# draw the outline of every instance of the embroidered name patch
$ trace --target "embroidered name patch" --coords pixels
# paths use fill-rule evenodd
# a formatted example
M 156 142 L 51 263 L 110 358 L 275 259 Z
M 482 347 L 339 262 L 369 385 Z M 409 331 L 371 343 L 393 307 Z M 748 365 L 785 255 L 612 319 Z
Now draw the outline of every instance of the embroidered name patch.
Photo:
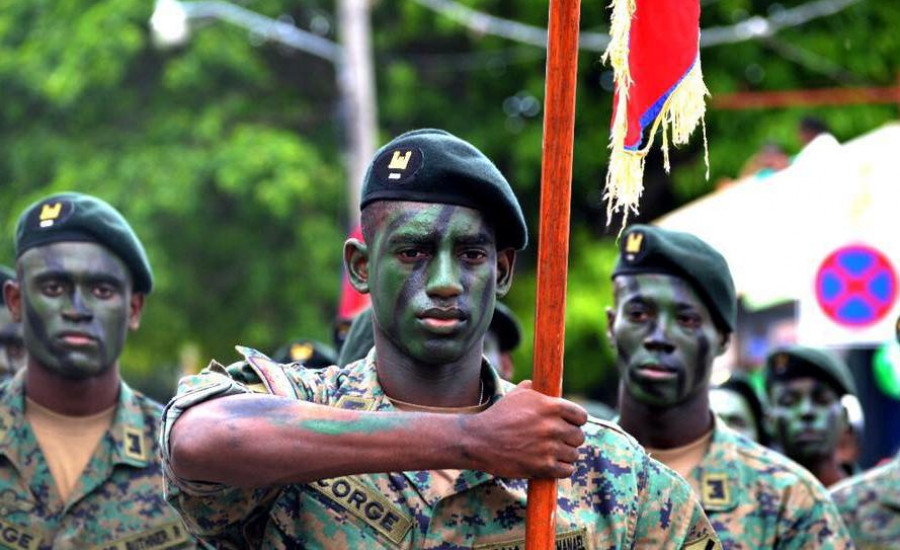
M 385 497 L 353 477 L 347 476 L 317 481 L 309 484 L 311 488 L 321 493 L 386 537 L 395 544 L 400 545 L 412 524 L 412 520 Z
M 20 526 L 5 522 L 0 519 L 0 548 L 6 548 L 16 550 L 39 550 L 41 543 L 41 539 L 38 535 Z
M 555 550 L 587 550 L 590 548 L 586 528 L 583 528 L 575 530 L 556 534 L 555 542 Z M 501 542 L 478 545 L 474 545 L 474 550 L 525 550 L 525 538 L 506 542 Z
M 172 522 L 138 534 L 93 547 L 93 550 L 159 550 L 173 547 L 189 541 L 189 536 L 183 526 L 177 522 Z
M 707 535 L 699 539 L 684 545 L 683 550 L 721 550 L 721 545 L 712 539 L 710 536 Z

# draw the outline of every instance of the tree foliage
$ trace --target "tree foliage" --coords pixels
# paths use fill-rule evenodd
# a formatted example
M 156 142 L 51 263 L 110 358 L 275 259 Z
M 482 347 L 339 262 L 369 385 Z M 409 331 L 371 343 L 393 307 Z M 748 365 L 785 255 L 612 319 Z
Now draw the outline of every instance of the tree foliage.
M 240 343 L 270 350 L 296 335 L 328 340 L 337 300 L 346 200 L 338 99 L 334 69 L 328 62 L 261 41 L 228 24 L 209 22 L 194 27 L 189 43 L 173 52 L 154 49 L 146 26 L 154 5 L 148 0 L 0 0 L 0 247 L 0 262 L 12 262 L 12 232 L 19 213 L 28 203 L 50 192 L 70 189 L 97 194 L 119 207 L 144 239 L 158 280 L 140 331 L 130 339 L 124 363 L 127 375 L 164 394 L 180 363 L 233 358 L 232 344 Z M 412 2 L 374 2 L 372 20 L 381 140 L 413 127 L 443 127 L 474 142 L 496 161 L 521 196 L 536 244 L 545 54 L 541 49 L 470 31 Z M 898 75 L 900 9 L 892 2 L 866 2 L 766 39 L 704 49 L 703 66 L 711 93 L 894 84 Z M 567 388 L 580 391 L 610 378 L 612 355 L 605 342 L 605 308 L 610 302 L 609 272 L 615 255 L 601 200 L 606 167 L 611 74 L 596 54 L 581 52 L 579 70 L 573 205 L 573 229 L 567 334 Z M 795 153 L 798 147 L 796 128 L 800 115 L 813 113 L 826 120 L 840 140 L 862 133 L 896 116 L 896 106 L 867 106 L 814 110 L 710 111 L 707 118 L 712 178 L 705 181 L 700 141 L 676 154 L 673 175 L 666 177 L 652 157 L 648 163 L 645 221 L 709 190 L 718 178 L 736 176 L 745 159 L 770 140 Z M 323 29 L 336 41 L 333 1 L 254 0 L 245 6 L 272 17 L 287 15 L 302 27 Z M 719 26 L 798 5 L 803 1 L 703 0 L 702 26 Z M 520 377 L 529 371 L 536 245 L 520 258 L 517 284 L 508 300 L 526 321 L 526 344 L 517 356 Z M 467 6 L 536 26 L 546 25 L 546 0 L 465 0 Z M 609 16 L 603 2 L 583 3 L 582 28 L 603 31 Z

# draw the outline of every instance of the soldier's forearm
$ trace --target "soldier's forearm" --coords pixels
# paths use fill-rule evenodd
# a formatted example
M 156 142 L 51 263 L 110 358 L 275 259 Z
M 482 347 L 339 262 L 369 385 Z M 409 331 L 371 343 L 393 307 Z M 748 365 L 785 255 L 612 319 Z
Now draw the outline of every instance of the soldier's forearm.
M 392 471 L 471 468 L 475 465 L 470 453 L 473 434 L 464 416 L 420 413 L 387 413 L 351 411 L 271 396 L 240 395 L 211 400 L 189 409 L 175 422 L 170 443 L 172 466 L 179 478 L 195 481 L 218 482 L 241 487 L 259 487 L 291 483 L 301 483 L 343 475 Z

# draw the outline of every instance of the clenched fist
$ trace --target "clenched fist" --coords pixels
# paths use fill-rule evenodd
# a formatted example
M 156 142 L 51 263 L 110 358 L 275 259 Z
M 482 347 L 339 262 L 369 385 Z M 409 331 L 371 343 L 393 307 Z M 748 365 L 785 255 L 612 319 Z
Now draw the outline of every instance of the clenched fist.
M 587 422 L 588 415 L 582 407 L 565 399 L 550 397 L 531 389 L 531 381 L 524 381 L 502 399 L 484 412 L 463 419 L 466 438 L 464 444 L 468 457 L 472 462 L 472 469 L 482 470 L 496 476 L 510 478 L 567 478 L 575 472 L 574 463 L 579 456 L 578 448 L 586 440 L 581 426 Z

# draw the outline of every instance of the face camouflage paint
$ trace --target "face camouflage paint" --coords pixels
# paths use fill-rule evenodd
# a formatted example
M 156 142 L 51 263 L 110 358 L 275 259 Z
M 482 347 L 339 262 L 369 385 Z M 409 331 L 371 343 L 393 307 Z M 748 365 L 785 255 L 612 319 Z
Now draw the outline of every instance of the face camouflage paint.
M 618 353 L 618 366 L 628 392 L 639 401 L 662 407 L 678 404 L 708 385 L 712 361 L 718 351 L 720 335 L 707 308 L 691 287 L 682 279 L 670 275 L 639 274 L 618 276 L 615 280 L 616 308 L 610 334 Z
M 490 324 L 496 297 L 497 252 L 493 232 L 478 211 L 461 206 L 408 202 L 403 208 L 391 209 L 379 225 L 369 249 L 369 285 L 377 327 L 406 355 L 424 364 L 443 364 L 457 360 L 479 342 Z
M 750 405 L 744 396 L 738 392 L 721 388 L 710 389 L 710 406 L 713 412 L 718 416 L 731 428 L 754 441 L 759 441 L 759 429 Z
M 834 452 L 843 429 L 843 411 L 838 394 L 833 388 L 823 381 L 807 377 L 800 377 L 784 381 L 777 381 L 772 384 L 772 412 L 778 437 L 788 456 L 801 462 L 831 456 Z
M 18 259 L 22 274 L 23 326 L 25 345 L 32 358 L 49 370 L 69 379 L 84 379 L 99 375 L 114 365 L 123 349 L 130 320 L 131 281 L 129 272 L 122 260 L 100 245 L 86 242 L 61 242 L 29 250 Z

